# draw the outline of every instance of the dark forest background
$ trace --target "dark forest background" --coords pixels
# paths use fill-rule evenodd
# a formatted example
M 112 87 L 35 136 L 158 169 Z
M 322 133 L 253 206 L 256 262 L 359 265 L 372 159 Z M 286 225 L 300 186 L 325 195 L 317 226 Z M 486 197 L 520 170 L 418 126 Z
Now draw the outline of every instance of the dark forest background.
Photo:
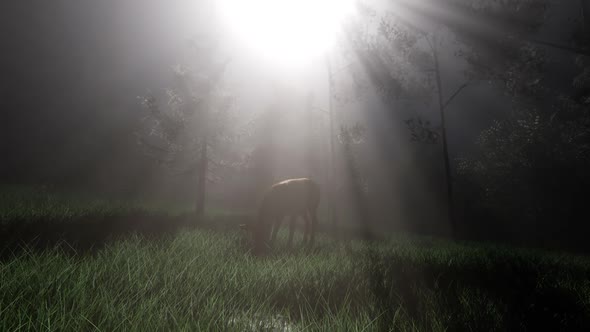
M 334 194 L 341 221 L 353 226 L 357 219 L 376 230 L 402 230 L 474 240 L 493 240 L 533 246 L 587 251 L 590 228 L 587 204 L 590 174 L 590 2 L 586 0 L 562 2 L 537 0 L 517 1 L 438 0 L 439 10 L 427 10 L 403 1 L 397 12 L 378 7 L 363 7 L 365 15 L 347 31 L 348 45 L 357 61 L 332 95 L 340 116 L 337 125 L 337 182 L 350 191 Z M 145 197 L 193 203 L 197 187 L 191 175 L 172 175 L 138 143 L 137 134 L 147 110 L 137 97 L 172 84 L 171 66 L 178 62 L 196 21 L 210 31 L 205 10 L 187 13 L 179 3 L 133 2 L 14 1 L 0 5 L 0 74 L 0 183 L 4 186 L 47 186 L 59 191 L 84 192 L 115 198 Z M 217 154 L 223 159 L 238 161 L 235 168 L 222 168 L 208 189 L 211 203 L 251 211 L 256 199 L 251 193 L 278 179 L 317 173 L 326 189 L 324 156 L 328 137 L 297 131 L 302 143 L 308 135 L 316 149 L 307 158 L 305 149 L 284 152 L 289 143 L 274 148 L 290 155 L 315 160 L 315 169 L 302 171 L 284 165 L 269 178 L 260 165 L 268 165 L 269 147 L 263 145 L 273 127 L 273 110 L 282 109 L 285 98 L 252 106 L 238 99 L 231 106 L 241 117 L 234 124 L 252 122 L 250 141 L 241 141 Z M 288 106 L 310 111 L 315 108 L 302 97 L 299 106 Z M 373 24 L 372 37 L 359 32 L 366 22 Z M 234 72 L 233 77 L 254 80 L 255 75 Z M 422 66 L 435 73 L 415 76 Z M 387 56 L 394 49 L 402 52 L 393 59 Z M 360 106 L 350 106 L 350 99 L 361 100 Z M 452 185 L 449 205 L 447 174 Z M 405 11 L 407 24 L 396 15 Z M 328 223 L 326 206 L 322 222 Z M 278 129 L 272 135 L 288 135 Z M 443 104 L 436 101 L 441 90 Z M 290 93 L 273 91 L 272 96 Z M 437 83 L 436 72 L 444 78 Z M 442 150 L 445 139 L 449 151 Z

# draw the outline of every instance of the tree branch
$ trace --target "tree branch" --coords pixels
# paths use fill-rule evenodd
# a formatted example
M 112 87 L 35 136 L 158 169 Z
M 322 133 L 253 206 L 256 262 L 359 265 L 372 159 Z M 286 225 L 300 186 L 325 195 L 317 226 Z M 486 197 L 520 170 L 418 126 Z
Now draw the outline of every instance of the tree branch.
M 182 170 L 178 170 L 173 173 L 174 176 L 179 176 L 188 175 L 196 172 L 196 167 L 189 167 Z
M 442 107 L 443 111 L 452 101 L 464 88 L 468 86 L 468 83 L 463 83 L 447 100 L 443 105 Z
M 210 157 L 209 157 L 206 159 L 210 162 L 209 163 L 219 167 L 220 166 L 224 166 L 222 165 L 218 162 L 212 158 Z
M 334 75 L 341 72 L 350 67 L 354 64 L 355 64 L 355 61 L 353 61 L 347 64 L 348 65 L 342 66 L 342 67 L 332 71 L 332 75 Z
M 211 183 L 217 183 L 221 181 L 221 178 L 218 176 L 212 174 L 208 174 L 206 177 L 206 180 Z
M 330 113 L 326 110 L 322 108 L 318 107 L 314 107 L 312 108 L 320 111 L 326 114 L 328 114 Z
M 540 40 L 536 39 L 527 39 L 529 42 L 541 45 L 547 46 L 565 51 L 581 55 L 590 56 L 590 50 L 582 48 L 559 44 L 547 41 Z
M 153 143 L 149 142 L 143 137 L 138 137 L 138 139 L 142 145 L 143 145 L 151 149 L 167 153 L 172 153 L 172 151 L 164 147 L 158 146 Z

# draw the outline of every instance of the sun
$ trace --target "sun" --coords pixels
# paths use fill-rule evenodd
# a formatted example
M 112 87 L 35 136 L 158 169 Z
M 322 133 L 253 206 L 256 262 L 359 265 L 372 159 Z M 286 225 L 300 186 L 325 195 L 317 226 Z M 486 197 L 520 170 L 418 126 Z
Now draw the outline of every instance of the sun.
M 295 65 L 307 62 L 321 55 L 333 45 L 344 19 L 351 15 L 353 6 L 352 0 L 217 0 L 217 6 L 223 22 L 245 47 L 255 51 L 263 60 L 288 65 Z

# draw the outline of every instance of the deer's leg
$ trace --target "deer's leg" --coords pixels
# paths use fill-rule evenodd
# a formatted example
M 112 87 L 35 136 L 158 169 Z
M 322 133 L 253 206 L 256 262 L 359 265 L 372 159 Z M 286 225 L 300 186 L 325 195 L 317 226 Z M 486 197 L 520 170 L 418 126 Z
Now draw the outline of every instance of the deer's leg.
M 289 232 L 288 245 L 290 248 L 292 244 L 294 231 L 295 227 L 295 223 L 297 218 L 297 215 L 292 215 L 291 218 L 289 228 Z
M 272 229 L 273 227 L 272 232 L 271 243 L 273 243 L 276 239 L 277 234 L 281 223 L 283 218 L 281 217 L 277 217 L 271 225 Z
M 310 234 L 310 226 L 311 228 L 310 222 L 310 218 L 308 213 L 307 211 L 303 214 L 304 224 L 305 222 L 304 235 L 304 242 L 306 242 L 309 240 Z
M 309 213 L 311 218 L 311 231 L 310 244 L 311 246 L 314 242 L 314 239 L 317 226 L 317 207 L 315 208 L 310 209 Z

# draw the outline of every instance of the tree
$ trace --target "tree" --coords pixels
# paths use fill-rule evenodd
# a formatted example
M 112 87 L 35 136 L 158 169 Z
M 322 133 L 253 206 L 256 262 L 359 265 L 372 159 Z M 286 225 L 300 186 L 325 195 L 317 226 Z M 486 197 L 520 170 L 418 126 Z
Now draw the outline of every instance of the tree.
M 412 2 L 392 1 L 397 10 L 381 15 L 374 34 L 367 34 L 362 23 L 350 29 L 350 42 L 361 65 L 353 77 L 361 84 L 370 84 L 395 111 L 394 105 L 402 100 L 413 100 L 427 106 L 434 94 L 440 119 L 440 126 L 434 126 L 418 118 L 411 118 L 405 122 L 412 133 L 412 140 L 430 143 L 441 142 L 447 192 L 448 217 L 453 234 L 457 234 L 457 221 L 454 215 L 453 182 L 451 161 L 447 140 L 446 112 L 451 102 L 473 81 L 484 80 L 500 83 L 505 91 L 513 96 L 532 93 L 538 89 L 543 69 L 544 59 L 538 48 L 520 37 L 532 35 L 539 27 L 542 20 L 546 1 L 539 0 L 517 1 L 508 0 L 501 3 L 483 0 L 447 0 L 418 4 Z M 454 56 L 465 61 L 468 65 L 465 75 L 466 81 L 452 88 L 447 88 L 440 59 L 441 53 L 453 49 Z M 505 28 L 499 29 L 495 28 L 500 21 Z
M 353 146 L 361 144 L 364 140 L 365 132 L 366 128 L 359 123 L 356 123 L 350 126 L 346 125 L 341 125 L 338 137 L 343 148 L 343 152 L 345 161 L 345 170 L 347 177 L 349 190 L 356 204 L 357 214 L 361 223 L 361 232 L 364 239 L 373 239 L 373 232 L 371 218 L 369 211 L 368 200 L 368 185 L 367 180 L 362 174 L 358 160 L 358 154 Z
M 590 147 L 587 143 L 590 139 L 590 115 L 587 110 L 590 105 L 590 62 L 584 52 L 588 46 L 588 36 L 579 34 L 587 27 L 583 19 L 571 30 L 573 43 L 566 47 L 552 43 L 538 43 L 545 46 L 564 51 L 562 56 L 569 56 L 574 52 L 577 70 L 572 72 L 571 85 L 562 91 L 545 85 L 548 79 L 541 79 L 534 89 L 540 93 L 521 93 L 519 96 L 534 100 L 544 95 L 542 102 L 514 103 L 513 110 L 508 118 L 499 120 L 481 133 L 477 141 L 479 151 L 461 159 L 458 170 L 466 188 L 472 188 L 469 193 L 469 204 L 475 214 L 482 211 L 497 216 L 495 222 L 519 236 L 519 240 L 534 240 L 537 245 L 550 245 L 588 250 L 584 234 L 589 230 L 585 222 L 580 222 L 580 216 L 587 216 L 585 199 L 590 183 Z M 483 233 L 482 228 L 471 231 Z
M 229 60 L 219 61 L 216 52 L 216 44 L 211 41 L 192 39 L 190 45 L 194 61 L 193 66 L 179 65 L 173 67 L 174 87 L 165 89 L 165 106 L 160 105 L 157 95 L 152 93 L 139 98 L 147 113 L 142 122 L 143 126 L 137 136 L 138 142 L 149 155 L 178 174 L 192 177 L 196 183 L 195 217 L 197 221 L 203 220 L 207 181 L 214 181 L 215 168 L 228 166 L 222 161 L 211 157 L 211 148 L 219 149 L 223 141 L 227 139 L 230 110 L 233 103 L 233 97 L 222 90 L 222 76 Z
M 588 227 L 578 221 L 583 216 L 587 216 L 585 198 L 589 193 L 587 188 L 590 184 L 590 144 L 590 115 L 587 111 L 588 104 L 578 103 L 568 98 L 564 98 L 556 104 L 552 115 L 535 108 L 518 108 L 506 119 L 496 121 L 492 126 L 481 133 L 477 141 L 479 151 L 460 160 L 458 171 L 466 186 L 475 185 L 475 191 L 471 193 L 470 204 L 497 217 L 494 221 L 496 225 L 511 230 L 512 234 L 520 236 L 520 240 L 538 240 L 537 244 L 550 242 L 568 241 L 571 246 L 575 240 L 580 240 L 576 245 L 585 244 L 585 239 L 578 238 L 575 234 L 586 233 Z M 490 228 L 483 224 L 470 232 L 479 233 Z

